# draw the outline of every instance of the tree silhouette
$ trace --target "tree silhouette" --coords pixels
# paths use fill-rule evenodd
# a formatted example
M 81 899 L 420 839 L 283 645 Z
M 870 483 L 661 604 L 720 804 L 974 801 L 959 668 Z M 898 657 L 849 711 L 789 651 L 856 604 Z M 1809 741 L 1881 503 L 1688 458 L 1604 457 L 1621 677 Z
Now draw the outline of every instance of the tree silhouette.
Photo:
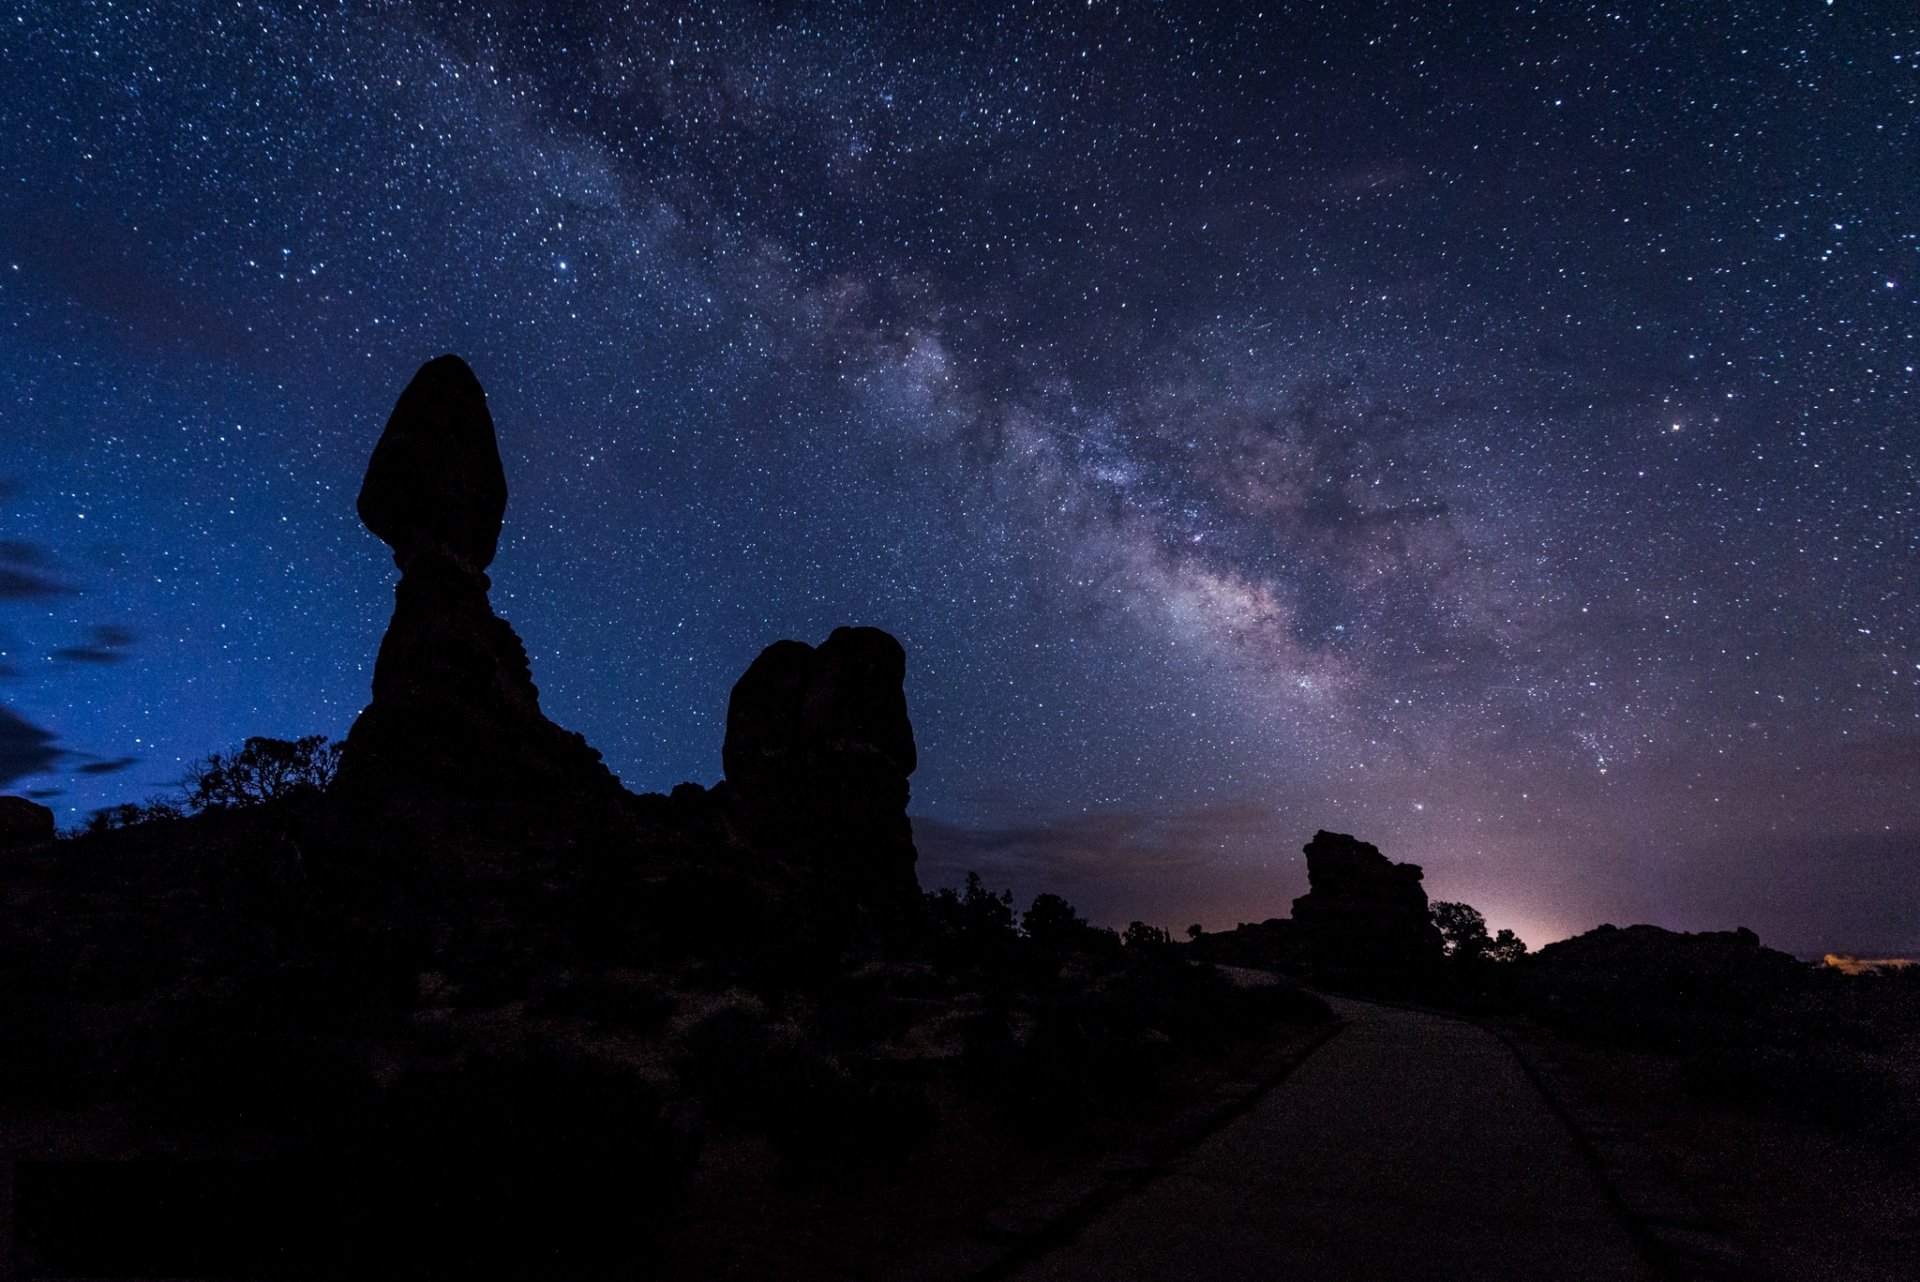
M 1041 945 L 1054 948 L 1070 947 L 1088 928 L 1088 922 L 1061 896 L 1051 893 L 1040 893 L 1035 899 L 1031 907 L 1022 914 L 1022 929 L 1028 938 Z
M 1438 901 L 1431 905 L 1432 919 L 1444 938 L 1447 956 L 1467 960 L 1481 956 L 1491 944 L 1484 916 L 1470 905 L 1459 902 Z
M 1488 960 L 1500 963 L 1516 961 L 1527 954 L 1527 945 L 1510 929 L 1502 928 L 1484 954 Z
M 1130 923 L 1122 935 L 1122 943 L 1129 947 L 1155 947 L 1171 944 L 1171 936 L 1166 929 L 1149 925 L 1137 920 Z
M 338 768 L 341 747 L 320 734 L 290 740 L 260 737 L 248 737 L 240 749 L 229 754 L 213 754 L 191 766 L 183 783 L 187 807 L 196 811 L 233 808 L 267 803 L 305 792 L 323 792 L 332 781 Z
M 1501 963 L 1515 961 L 1526 954 L 1526 945 L 1509 929 L 1501 929 L 1497 936 L 1489 936 L 1484 915 L 1466 903 L 1441 901 L 1431 904 L 1432 919 L 1444 938 L 1447 955 L 1460 965 L 1471 966 L 1483 961 Z

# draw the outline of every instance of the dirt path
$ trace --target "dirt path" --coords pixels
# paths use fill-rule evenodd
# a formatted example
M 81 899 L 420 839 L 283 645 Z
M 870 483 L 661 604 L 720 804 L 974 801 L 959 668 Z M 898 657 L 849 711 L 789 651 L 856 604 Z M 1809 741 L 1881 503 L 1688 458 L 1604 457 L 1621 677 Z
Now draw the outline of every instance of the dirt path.
M 1240 1119 L 1195 1149 L 1166 1177 L 1113 1206 L 1068 1243 L 1031 1262 L 1012 1276 L 1025 1280 L 1120 1279 L 1510 1280 L 1647 1279 L 1647 1270 L 1569 1136 L 1504 1046 L 1473 1024 L 1391 1007 L 1333 999 L 1350 1025 Z

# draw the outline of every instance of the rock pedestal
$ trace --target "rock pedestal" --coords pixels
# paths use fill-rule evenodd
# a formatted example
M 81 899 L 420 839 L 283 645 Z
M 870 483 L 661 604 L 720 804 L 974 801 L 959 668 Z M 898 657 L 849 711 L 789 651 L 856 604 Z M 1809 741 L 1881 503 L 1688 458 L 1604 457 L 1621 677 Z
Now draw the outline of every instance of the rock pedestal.
M 1390 862 L 1376 847 L 1347 835 L 1322 830 L 1303 849 L 1308 861 L 1309 893 L 1292 901 L 1293 934 L 1304 957 L 1312 964 L 1397 986 L 1427 982 L 1440 972 L 1445 941 L 1432 923 L 1419 865 Z
M 861 908 L 882 911 L 917 904 L 920 892 L 914 868 L 917 857 L 906 812 L 917 756 L 904 693 L 905 653 L 898 641 L 878 628 L 837 628 L 819 648 L 795 641 L 780 641 L 766 648 L 734 686 L 729 703 L 723 758 L 728 789 L 754 844 L 793 863 L 797 870 Z
M 492 612 L 486 569 L 495 553 L 508 497 L 495 434 L 482 388 L 467 365 L 456 356 L 442 356 L 424 365 L 401 395 L 372 456 L 357 508 L 365 524 L 391 546 L 403 576 L 396 588 L 396 608 L 377 657 L 372 701 L 356 721 L 346 741 L 335 792 L 348 802 L 425 803 L 436 815 L 488 823 L 505 811 L 530 807 L 541 822 L 550 822 L 571 807 L 618 799 L 623 790 L 583 738 L 556 726 L 542 714 L 524 647 L 510 626 Z

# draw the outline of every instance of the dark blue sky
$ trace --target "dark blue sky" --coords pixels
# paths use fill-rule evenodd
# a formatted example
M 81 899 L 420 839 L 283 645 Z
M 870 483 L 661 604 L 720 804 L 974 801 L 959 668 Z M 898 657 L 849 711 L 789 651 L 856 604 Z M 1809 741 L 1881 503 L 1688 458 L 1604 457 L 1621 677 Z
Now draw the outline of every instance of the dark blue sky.
M 1900 5 L 1028 5 L 930 16 L 902 6 L 554 6 L 514 19 L 469 4 L 25 5 L 6 15 L 0 56 L 0 786 L 46 795 L 66 819 L 165 787 L 190 759 L 255 734 L 343 733 L 365 698 L 394 571 L 351 507 L 365 459 L 397 392 L 425 358 L 458 351 L 487 385 L 513 492 L 494 601 L 527 640 L 549 715 L 588 736 L 633 789 L 717 778 L 726 691 L 764 643 L 868 622 L 902 638 L 923 764 L 914 784 L 926 882 L 975 866 L 1023 894 L 1060 888 L 1099 918 L 1221 925 L 1280 913 L 1305 884 L 1297 847 L 1319 826 L 1356 832 L 1536 942 L 1604 920 L 1755 929 L 1786 948 L 1920 948 L 1920 615 L 1912 588 L 1920 379 L 1920 27 Z

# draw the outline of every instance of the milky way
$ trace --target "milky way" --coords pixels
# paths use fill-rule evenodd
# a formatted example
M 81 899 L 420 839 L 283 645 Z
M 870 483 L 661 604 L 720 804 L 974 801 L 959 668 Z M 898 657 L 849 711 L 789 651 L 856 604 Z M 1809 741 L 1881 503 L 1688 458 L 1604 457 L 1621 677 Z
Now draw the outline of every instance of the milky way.
M 1101 919 L 1225 925 L 1280 913 L 1305 884 L 1297 848 L 1319 826 L 1359 833 L 1537 942 L 1610 918 L 1697 928 L 1749 924 L 1790 949 L 1920 947 L 1920 616 L 1914 592 L 1920 295 L 1920 28 L 1895 5 L 1294 5 L 1181 12 L 1097 3 L 914 15 L 907 6 L 567 6 L 520 18 L 469 5 L 27 5 L 6 16 L 0 49 L 0 785 L 48 796 L 66 821 L 166 786 L 191 759 L 254 734 L 342 733 L 364 701 L 394 573 L 351 501 L 385 411 L 420 361 L 458 351 L 487 385 L 513 491 L 494 600 L 526 638 L 549 715 L 587 735 L 635 790 L 716 778 L 727 689 L 764 643 L 867 622 L 902 638 L 923 765 L 913 784 L 925 882 L 975 867 L 1024 894 L 1056 887 Z

